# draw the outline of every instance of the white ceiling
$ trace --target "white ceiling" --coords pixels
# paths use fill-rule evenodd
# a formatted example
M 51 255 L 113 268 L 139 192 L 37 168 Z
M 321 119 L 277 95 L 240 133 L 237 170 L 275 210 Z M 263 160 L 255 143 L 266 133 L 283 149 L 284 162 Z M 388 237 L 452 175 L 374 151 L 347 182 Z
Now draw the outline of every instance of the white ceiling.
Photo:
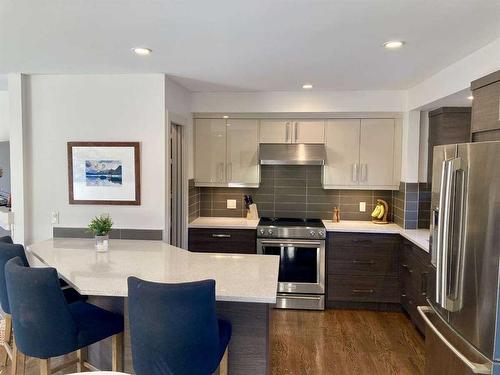
M 16 72 L 37 73 L 113 73 L 160 72 L 173 75 L 177 81 L 193 91 L 251 91 L 298 90 L 303 83 L 313 83 L 315 90 L 353 90 L 406 89 L 492 41 L 500 36 L 500 1 L 496 0 L 332 0 L 328 1 L 306 0 L 183 0 L 0 0 L 0 73 Z M 404 39 L 408 44 L 397 52 L 384 50 L 380 44 L 391 39 Z M 147 46 L 154 50 L 152 56 L 140 57 L 131 54 L 130 47 Z

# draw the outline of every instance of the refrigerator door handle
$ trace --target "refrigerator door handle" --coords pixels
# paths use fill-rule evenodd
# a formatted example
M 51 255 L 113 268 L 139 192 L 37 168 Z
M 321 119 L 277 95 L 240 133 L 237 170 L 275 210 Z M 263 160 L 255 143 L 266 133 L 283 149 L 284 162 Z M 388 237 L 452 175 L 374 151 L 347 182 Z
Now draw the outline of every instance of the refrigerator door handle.
M 449 217 L 449 208 L 447 204 L 448 200 L 447 198 L 448 194 L 448 180 L 447 180 L 449 165 L 448 160 L 444 160 L 442 164 L 440 187 L 440 191 L 437 226 L 437 239 L 435 248 L 436 254 L 436 288 L 435 295 L 436 303 L 444 307 L 446 296 L 446 277 L 445 268 L 446 260 L 444 256 L 444 247 L 443 245 L 446 241 L 445 232 L 446 222 Z
M 470 360 L 462 353 L 451 344 L 429 319 L 428 315 L 434 313 L 434 310 L 429 306 L 419 306 L 416 308 L 426 324 L 443 343 L 475 374 L 492 374 L 492 369 L 488 366 L 484 364 L 476 363 Z

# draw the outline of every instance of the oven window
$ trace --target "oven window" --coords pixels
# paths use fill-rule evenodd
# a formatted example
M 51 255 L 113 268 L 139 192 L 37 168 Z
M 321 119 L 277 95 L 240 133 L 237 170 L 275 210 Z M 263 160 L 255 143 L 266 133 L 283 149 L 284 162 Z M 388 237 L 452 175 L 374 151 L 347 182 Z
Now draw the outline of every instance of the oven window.
M 296 247 L 292 245 L 287 246 L 271 245 L 262 244 L 263 253 L 269 255 L 276 255 L 280 256 L 279 282 L 290 282 L 313 283 L 318 283 L 317 255 L 317 247 Z

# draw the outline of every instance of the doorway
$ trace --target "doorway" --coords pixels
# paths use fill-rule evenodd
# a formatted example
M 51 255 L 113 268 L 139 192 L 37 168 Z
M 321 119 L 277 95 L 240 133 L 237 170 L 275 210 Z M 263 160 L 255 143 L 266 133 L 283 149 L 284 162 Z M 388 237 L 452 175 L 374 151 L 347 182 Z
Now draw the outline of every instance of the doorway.
M 183 200 L 184 193 L 183 188 L 183 142 L 183 127 L 172 122 L 170 126 L 170 200 L 170 239 L 169 243 L 174 246 L 180 247 L 182 246 L 184 209 Z

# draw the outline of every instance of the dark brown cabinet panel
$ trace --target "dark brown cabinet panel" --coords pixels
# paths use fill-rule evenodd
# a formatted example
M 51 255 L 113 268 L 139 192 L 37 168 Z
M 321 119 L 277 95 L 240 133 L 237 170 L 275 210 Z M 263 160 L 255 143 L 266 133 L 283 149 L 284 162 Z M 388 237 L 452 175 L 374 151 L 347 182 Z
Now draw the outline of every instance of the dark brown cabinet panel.
M 352 307 L 360 307 L 380 309 L 379 304 L 400 304 L 400 294 L 398 274 L 398 263 L 400 235 L 356 233 L 344 233 L 334 232 L 328 234 L 327 255 L 327 299 L 333 307 L 341 303 L 349 308 L 349 303 L 353 303 Z
M 239 253 L 252 254 L 256 253 L 256 230 L 250 229 L 234 229 L 190 228 L 188 232 L 188 246 L 190 251 L 197 252 L 233 253 Z
M 432 183 L 433 152 L 434 146 L 469 142 L 471 137 L 470 133 L 471 129 L 471 107 L 443 107 L 429 112 L 429 124 L 428 147 L 428 182 Z
M 472 106 L 472 133 L 496 130 L 500 129 L 500 70 L 489 75 L 472 82 L 471 87 L 474 98 Z M 484 134 L 480 140 L 488 140 L 488 137 L 484 137 Z M 493 132 L 490 134 L 498 134 L 498 132 Z M 489 139 L 490 140 L 498 140 L 498 138 L 494 139 Z M 477 138 L 473 136 L 473 141 Z
M 413 322 L 423 334 L 425 331 L 425 324 L 417 310 L 417 306 L 427 305 L 426 296 L 427 285 L 429 281 L 430 271 L 430 255 L 418 247 L 407 240 L 403 239 L 401 246 L 400 269 L 401 295 L 401 304 L 403 308 L 408 314 Z

